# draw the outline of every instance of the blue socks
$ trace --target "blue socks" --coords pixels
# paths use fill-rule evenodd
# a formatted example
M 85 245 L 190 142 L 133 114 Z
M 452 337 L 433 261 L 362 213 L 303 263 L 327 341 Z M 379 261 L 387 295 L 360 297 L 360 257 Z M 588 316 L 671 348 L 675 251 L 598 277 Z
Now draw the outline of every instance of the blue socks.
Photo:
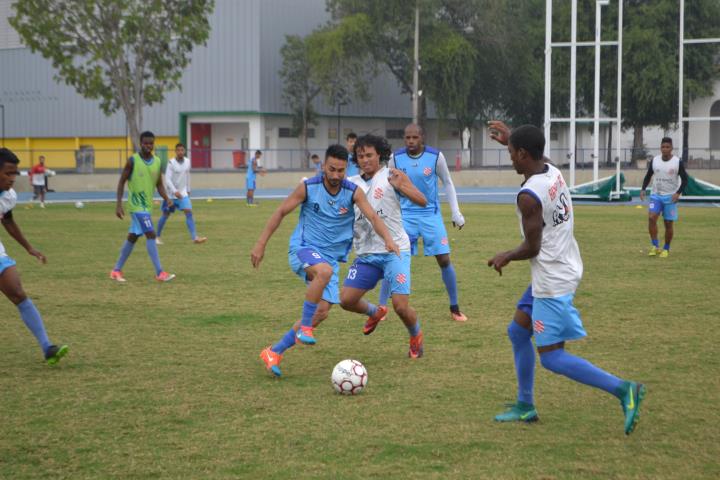
M 186 225 L 190 234 L 192 240 L 195 240 L 197 236 L 196 231 L 196 229 L 193 217 L 191 210 L 190 212 L 186 212 Z
M 162 272 L 162 268 L 160 263 L 156 241 L 154 238 L 152 239 L 147 239 L 146 244 L 147 251 L 152 261 L 156 271 L 156 275 L 158 275 Z
M 517 401 L 533 405 L 534 401 L 533 397 L 534 383 L 535 353 L 531 339 L 533 332 L 524 328 L 514 321 L 511 321 L 507 330 L 508 336 L 512 344 L 518 387 Z
M 126 239 L 121 249 L 120 256 L 115 266 L 114 270 L 121 270 L 131 253 L 134 247 L 134 243 L 127 240 Z
M 390 284 L 387 280 L 383 279 L 381 283 L 378 304 L 386 306 L 388 304 L 388 300 L 390 296 Z
M 623 385 L 622 380 L 602 370 L 586 360 L 572 355 L 567 352 L 563 349 L 559 349 L 540 354 L 540 359 L 543 366 L 549 370 L 555 373 L 566 376 L 578 382 L 604 390 L 612 395 L 617 396 Z
M 441 268 L 442 278 L 447 290 L 451 306 L 458 306 L 457 293 L 457 287 L 456 274 L 453 266 L 454 265 L 450 264 L 445 267 Z
M 288 349 L 295 345 L 296 332 L 291 328 L 281 339 L 280 341 L 271 347 L 271 351 L 276 352 L 274 353 L 282 354 Z
M 369 302 L 367 302 L 367 308 L 365 313 L 369 316 L 370 316 L 374 315 L 377 311 L 377 306 Z
M 669 243 L 665 243 L 663 248 L 664 250 L 668 250 L 670 249 L 670 245 Z
M 161 215 L 159 220 L 158 223 L 157 232 L 156 232 L 158 237 L 160 237 L 165 225 L 169 217 L 169 216 L 164 215 Z
M 421 330 L 420 321 L 421 320 L 417 319 L 415 325 L 411 327 L 410 326 L 406 326 L 407 329 L 410 335 L 410 336 L 414 337 L 418 335 L 419 334 Z
M 655 248 L 659 248 L 659 240 L 657 239 L 651 239 L 652 246 L 653 245 Z
M 35 337 L 42 349 L 44 353 L 51 344 L 49 340 L 41 317 L 39 312 L 30 299 L 27 298 L 16 306 L 19 310 L 22 320 Z
M 305 300 L 303 304 L 303 308 L 301 321 L 301 325 L 305 327 L 312 327 L 313 325 L 312 319 L 314 314 L 317 309 L 318 305 L 317 303 L 313 303 Z

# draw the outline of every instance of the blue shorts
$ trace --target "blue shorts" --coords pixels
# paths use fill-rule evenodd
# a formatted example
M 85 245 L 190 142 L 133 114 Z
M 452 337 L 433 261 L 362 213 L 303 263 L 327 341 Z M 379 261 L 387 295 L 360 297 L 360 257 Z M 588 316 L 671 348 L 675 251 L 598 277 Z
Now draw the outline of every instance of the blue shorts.
M 0 255 L 0 275 L 8 268 L 16 265 L 16 262 L 10 257 L 6 255 Z
M 518 302 L 517 305 L 517 309 L 525 312 L 528 316 L 532 317 L 533 296 L 532 295 L 532 285 L 529 285 Z
M 163 200 L 162 207 L 162 211 L 165 213 L 172 213 L 175 209 L 182 210 L 192 210 L 192 205 L 189 196 L 185 196 L 181 199 L 178 199 L 172 196 L 172 206 L 168 207 L 167 202 Z
M 337 261 L 323 254 L 318 250 L 311 247 L 303 247 L 296 250 L 291 250 L 288 255 L 288 258 L 291 269 L 306 283 L 308 283 L 307 274 L 304 268 L 321 263 L 327 263 L 332 267 L 333 273 L 329 283 L 325 288 L 322 295 L 322 299 L 332 304 L 339 304 L 339 265 Z
M 254 178 L 250 179 L 251 178 L 246 178 L 246 190 L 255 190 L 256 188 L 256 182 Z
M 574 293 L 559 297 L 549 298 L 534 298 L 532 306 L 532 325 L 537 347 L 547 346 L 563 342 L 582 338 L 587 335 L 578 312 L 573 303 Z
M 418 239 L 422 236 L 423 244 L 423 250 L 424 256 L 432 256 L 451 253 L 446 229 L 443 220 L 442 216 L 439 212 L 433 215 L 423 216 L 403 216 L 403 222 L 404 228 L 410 239 L 412 255 L 418 255 Z
M 150 212 L 132 212 L 131 215 L 131 224 L 129 229 L 129 233 L 139 236 L 145 235 L 147 233 L 154 232 L 154 229 Z
M 672 195 L 661 195 L 651 194 L 648 206 L 648 212 L 659 215 L 662 211 L 662 215 L 665 221 L 676 221 L 678 218 L 678 212 L 677 203 L 672 203 Z
M 390 284 L 390 293 L 410 295 L 411 286 L 411 277 L 410 272 L 411 256 L 409 251 L 401 251 L 399 257 L 393 253 L 364 255 L 357 257 L 350 267 L 343 286 L 365 290 L 372 290 L 380 279 L 386 279 Z

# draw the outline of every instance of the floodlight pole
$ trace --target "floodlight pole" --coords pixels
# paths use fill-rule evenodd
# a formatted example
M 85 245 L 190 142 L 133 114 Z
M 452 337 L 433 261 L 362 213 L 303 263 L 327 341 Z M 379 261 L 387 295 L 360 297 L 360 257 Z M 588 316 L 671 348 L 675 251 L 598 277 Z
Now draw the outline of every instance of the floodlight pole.
M 620 158 L 621 148 L 620 148 L 622 112 L 622 77 L 623 29 L 623 0 L 618 0 L 618 16 L 617 39 L 617 94 L 616 113 L 617 117 L 616 122 L 616 183 L 616 192 L 620 192 L 621 183 L 620 180 L 620 166 L 621 162 Z
M 552 39 L 552 0 L 546 0 L 546 7 L 545 43 L 545 83 L 544 112 L 544 122 L 545 150 L 545 157 L 551 158 L 550 140 L 551 138 L 551 99 L 552 77 L 551 73 L 552 53 L 552 49 L 551 45 Z
M 419 110 L 419 6 L 416 2 L 415 13 L 414 49 L 413 74 L 412 112 L 414 124 L 418 124 Z
M 575 156 L 576 144 L 576 73 L 577 63 L 576 59 L 577 55 L 577 0 L 572 0 L 571 13 L 571 60 L 570 99 L 570 114 L 569 151 L 568 155 L 569 163 L 570 188 L 575 187 L 575 164 L 576 160 Z
M 596 0 L 595 19 L 595 36 L 594 51 L 595 55 L 594 90 L 594 115 L 593 120 L 594 126 L 593 135 L 594 139 L 593 144 L 593 182 L 597 182 L 599 175 L 599 135 L 600 131 L 599 124 L 600 94 L 600 53 L 601 31 L 601 17 L 602 7 L 608 5 L 609 0 Z
M 679 63 L 679 77 L 678 81 L 679 89 L 678 115 L 679 137 L 679 147 L 680 157 L 682 160 L 684 148 L 684 121 L 683 123 L 684 109 L 683 107 L 684 99 L 684 22 L 685 9 L 684 7 L 684 0 L 680 0 L 679 39 L 679 55 L 678 59 Z

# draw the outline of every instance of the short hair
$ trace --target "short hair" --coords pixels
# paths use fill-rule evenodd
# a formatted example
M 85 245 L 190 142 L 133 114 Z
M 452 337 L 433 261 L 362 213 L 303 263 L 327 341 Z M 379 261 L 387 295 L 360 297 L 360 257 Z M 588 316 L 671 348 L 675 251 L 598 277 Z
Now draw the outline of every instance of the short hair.
M 45 156 L 43 155 L 41 155 L 37 158 L 40 160 L 44 160 L 45 158 Z
M 338 144 L 334 144 L 329 146 L 326 150 L 325 155 L 326 161 L 328 157 L 332 157 L 340 160 L 347 161 L 349 155 L 348 150 L 343 146 Z
M 175 149 L 177 149 L 179 147 L 187 148 L 186 147 L 183 143 L 180 142 L 175 145 Z
M 347 133 L 346 140 L 352 139 L 350 138 L 356 139 L 358 138 L 357 134 L 353 132 Z
M 509 143 L 516 149 L 525 149 L 531 156 L 535 160 L 542 159 L 546 141 L 542 130 L 535 126 L 531 125 L 523 125 L 512 130 L 509 139 Z
M 319 155 L 315 154 L 312 154 L 311 157 L 311 158 L 315 159 L 313 158 L 319 158 Z
M 388 162 L 392 151 L 392 149 L 387 141 L 384 137 L 368 134 L 358 138 L 358 139 L 354 146 L 353 153 L 353 162 L 357 164 L 357 151 L 362 148 L 367 147 L 373 147 L 380 156 L 380 161 L 384 163 Z
M 262 155 L 262 152 L 260 150 L 256 150 L 255 153 L 256 157 L 258 155 Z
M 661 145 L 665 143 L 667 143 L 671 145 L 673 145 L 673 143 L 672 138 L 668 137 L 663 137 L 661 141 Z
M 19 160 L 17 156 L 10 150 L 6 148 L 0 148 L 0 168 L 2 168 L 5 163 L 10 163 L 15 165 L 19 164 Z
M 142 143 L 142 140 L 146 138 L 150 138 L 154 139 L 155 137 L 155 135 L 150 131 L 145 131 L 140 134 L 140 140 Z
M 420 135 L 424 137 L 425 135 L 425 130 L 423 126 L 419 124 L 411 123 L 410 123 L 404 128 L 403 132 L 409 128 L 410 127 L 415 127 L 417 128 Z

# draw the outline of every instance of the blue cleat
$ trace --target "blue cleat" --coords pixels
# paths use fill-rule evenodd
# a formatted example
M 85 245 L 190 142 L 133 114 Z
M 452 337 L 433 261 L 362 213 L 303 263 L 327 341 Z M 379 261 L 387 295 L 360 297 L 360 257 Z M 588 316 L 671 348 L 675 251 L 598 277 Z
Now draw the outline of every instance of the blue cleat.
M 296 334 L 296 343 L 301 343 L 305 345 L 316 345 L 316 340 L 313 335 L 313 327 L 301 326 L 298 330 Z
M 647 393 L 647 389 L 643 384 L 639 384 L 635 382 L 626 382 L 624 386 L 624 393 L 621 393 L 620 401 L 625 417 L 624 426 L 625 434 L 628 435 L 633 432 L 639 420 L 640 414 L 640 405 Z
M 498 422 L 524 422 L 529 423 L 538 421 L 539 417 L 537 411 L 533 405 L 522 402 L 517 402 L 519 403 L 509 405 L 510 408 L 506 411 L 495 416 L 494 420 Z

